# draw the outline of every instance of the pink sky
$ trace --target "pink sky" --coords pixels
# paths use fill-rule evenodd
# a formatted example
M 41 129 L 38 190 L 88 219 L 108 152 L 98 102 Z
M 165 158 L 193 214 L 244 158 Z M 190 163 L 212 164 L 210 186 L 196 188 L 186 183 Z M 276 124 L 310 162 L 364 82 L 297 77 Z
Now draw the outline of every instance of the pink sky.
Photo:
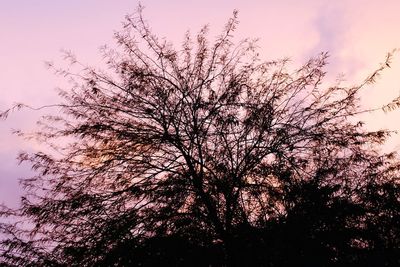
M 400 20 L 400 1 L 396 0 L 375 1 L 361 0 L 313 0 L 300 1 L 292 0 L 269 1 L 255 0 L 237 1 L 227 0 L 205 0 L 201 1 L 187 0 L 145 0 L 141 3 L 146 7 L 144 14 L 155 32 L 179 45 L 185 31 L 190 29 L 193 34 L 204 24 L 210 24 L 212 37 L 218 33 L 234 9 L 238 9 L 240 24 L 237 31 L 237 37 L 259 37 L 260 52 L 266 60 L 287 57 L 292 58 L 294 65 L 303 63 L 309 57 L 323 51 L 329 51 L 331 64 L 328 68 L 332 80 L 340 73 L 344 74 L 349 84 L 359 83 L 384 60 L 385 53 L 395 48 L 400 48 L 400 36 L 399 32 Z M 119 30 L 125 14 L 133 12 L 138 2 L 125 0 L 112 1 L 100 0 L 73 0 L 65 1 L 43 0 L 14 0 L 0 3 L 0 110 L 4 110 L 15 102 L 22 102 L 35 106 L 56 102 L 54 87 L 65 85 L 65 81 L 56 77 L 44 67 L 44 61 L 61 62 L 61 48 L 73 51 L 82 62 L 98 65 L 102 63 L 97 49 L 104 44 L 113 44 L 112 35 L 115 30 Z M 37 144 L 25 141 L 11 134 L 11 128 L 27 130 L 34 129 L 36 120 L 41 114 L 27 111 L 12 114 L 7 121 L 0 121 L 0 202 L 14 205 L 18 202 L 19 192 L 17 179 L 29 174 L 29 166 L 17 166 L 15 158 L 19 151 L 40 149 Z M 386 72 L 376 85 L 365 89 L 363 103 L 367 106 L 381 106 L 400 94 L 400 53 L 395 56 L 392 69 Z M 365 118 L 370 128 L 382 128 L 399 129 L 399 111 L 388 114 L 378 113 L 372 114 Z M 399 136 L 394 136 L 387 145 L 387 149 L 395 149 L 400 143 Z

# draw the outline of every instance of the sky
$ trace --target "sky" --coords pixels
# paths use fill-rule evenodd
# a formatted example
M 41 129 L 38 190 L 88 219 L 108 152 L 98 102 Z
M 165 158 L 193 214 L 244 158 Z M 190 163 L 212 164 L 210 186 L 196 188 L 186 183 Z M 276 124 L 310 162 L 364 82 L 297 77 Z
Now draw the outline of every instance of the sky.
M 144 0 L 140 3 L 145 6 L 144 15 L 155 33 L 178 45 L 182 42 L 184 33 L 188 30 L 195 34 L 203 25 L 208 24 L 211 30 L 210 38 L 217 35 L 236 8 L 239 12 L 239 25 L 236 32 L 237 38 L 259 38 L 260 56 L 266 60 L 290 57 L 294 67 L 299 66 L 312 56 L 325 51 L 330 53 L 328 71 L 331 81 L 343 73 L 346 84 L 352 85 L 360 83 L 384 61 L 386 53 L 400 47 L 400 15 L 400 1 L 396 0 L 377 1 L 373 0 L 282 0 L 278 1 L 266 0 L 204 0 L 200 1 L 188 0 Z M 49 61 L 62 64 L 62 50 L 72 51 L 80 61 L 88 65 L 104 66 L 98 49 L 105 44 L 114 45 L 113 33 L 121 29 L 124 16 L 135 11 L 139 1 L 129 0 L 73 0 L 65 1 L 43 0 L 0 0 L 0 111 L 7 109 L 15 103 L 20 102 L 36 107 L 59 102 L 54 88 L 60 87 L 68 88 L 65 80 L 56 76 L 46 68 L 44 62 Z M 21 192 L 18 182 L 20 178 L 32 175 L 28 165 L 17 165 L 16 155 L 22 151 L 40 151 L 40 146 L 34 142 L 25 140 L 11 133 L 13 128 L 28 131 L 35 130 L 35 122 L 43 113 L 24 110 L 12 113 L 6 121 L 0 121 L 0 202 L 14 207 L 18 205 Z M 375 85 L 365 88 L 362 94 L 362 102 L 365 107 L 380 107 L 400 95 L 400 50 L 394 57 L 392 68 L 385 72 Z M 388 113 L 377 112 L 363 117 L 370 129 L 382 128 L 400 130 L 400 111 Z M 384 149 L 395 150 L 400 147 L 400 136 L 393 135 Z

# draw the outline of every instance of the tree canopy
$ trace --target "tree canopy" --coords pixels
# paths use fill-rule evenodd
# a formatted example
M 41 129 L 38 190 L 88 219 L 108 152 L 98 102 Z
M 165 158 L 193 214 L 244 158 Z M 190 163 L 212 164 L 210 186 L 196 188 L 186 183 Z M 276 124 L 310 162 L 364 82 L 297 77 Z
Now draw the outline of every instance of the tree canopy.
M 394 153 L 383 154 L 379 149 L 391 132 L 385 130 L 369 131 L 356 116 L 367 111 L 360 107 L 360 94 L 390 63 L 390 54 L 380 68 L 359 85 L 347 87 L 340 84 L 328 85 L 324 82 L 328 54 L 323 53 L 313 58 L 297 69 L 292 68 L 288 59 L 266 62 L 261 59 L 255 41 L 249 39 L 235 42 L 233 35 L 238 22 L 236 11 L 216 40 L 209 41 L 206 26 L 195 37 L 187 33 L 181 46 L 177 48 L 151 31 L 139 7 L 139 12 L 126 18 L 123 30 L 115 35 L 119 48 L 103 50 L 108 71 L 85 67 L 79 72 L 59 71 L 73 80 L 71 88 L 59 92 L 64 101 L 57 105 L 61 113 L 46 116 L 34 137 L 50 145 L 52 152 L 21 153 L 18 160 L 30 163 L 36 175 L 22 180 L 26 193 L 18 209 L 1 208 L 0 215 L 4 219 L 0 226 L 4 238 L 0 239 L 0 263 L 6 266 L 372 266 L 398 266 L 400 262 L 400 224 L 399 157 Z

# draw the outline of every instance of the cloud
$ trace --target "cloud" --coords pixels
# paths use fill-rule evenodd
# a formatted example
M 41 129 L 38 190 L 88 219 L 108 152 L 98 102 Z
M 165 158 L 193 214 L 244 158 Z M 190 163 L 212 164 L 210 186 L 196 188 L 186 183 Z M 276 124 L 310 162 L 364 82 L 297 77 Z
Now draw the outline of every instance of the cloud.
M 321 51 L 329 51 L 331 55 L 328 71 L 335 77 L 341 73 L 345 73 L 349 83 L 361 82 L 383 59 L 387 51 L 400 46 L 400 37 L 398 33 L 400 2 L 396 0 L 378 1 L 364 1 L 360 0 L 342 1 L 315 0 L 297 1 L 293 0 L 271 1 L 250 0 L 246 1 L 207 1 L 160 1 L 150 0 L 146 2 L 145 16 L 156 33 L 171 40 L 178 46 L 181 42 L 185 31 L 189 29 L 194 33 L 204 24 L 210 23 L 212 37 L 218 34 L 234 9 L 238 9 L 240 24 L 237 31 L 237 38 L 252 37 L 260 37 L 261 56 L 266 59 L 275 59 L 290 56 L 296 66 Z M 14 102 L 24 102 L 34 105 L 40 105 L 55 101 L 54 87 L 65 85 L 65 81 L 56 78 L 43 67 L 43 61 L 59 59 L 61 48 L 71 49 L 86 63 L 99 64 L 100 60 L 97 48 L 104 43 L 112 44 L 112 35 L 114 30 L 118 30 L 125 14 L 134 12 L 135 2 L 128 0 L 114 2 L 99 0 L 77 1 L 58 1 L 43 0 L 40 5 L 26 0 L 23 5 L 10 1 L 1 7 L 0 14 L 2 25 L 8 25 L 0 28 L 1 41 L 0 48 L 0 110 L 9 106 Z M 13 198 L 17 177 L 27 174 L 27 170 L 15 165 L 15 157 L 19 150 L 26 148 L 31 149 L 34 145 L 24 143 L 19 139 L 10 135 L 10 128 L 33 129 L 38 115 L 27 112 L 13 115 L 7 122 L 0 121 L 0 200 Z M 399 95 L 400 83 L 398 76 L 400 69 L 400 54 L 395 58 L 392 69 L 385 73 L 375 86 L 367 88 L 363 94 L 363 102 L 365 106 L 381 105 Z M 394 112 L 388 115 L 380 114 L 370 114 L 364 118 L 371 128 L 387 127 L 398 128 L 400 115 Z M 393 140 L 390 147 L 394 147 L 400 142 Z

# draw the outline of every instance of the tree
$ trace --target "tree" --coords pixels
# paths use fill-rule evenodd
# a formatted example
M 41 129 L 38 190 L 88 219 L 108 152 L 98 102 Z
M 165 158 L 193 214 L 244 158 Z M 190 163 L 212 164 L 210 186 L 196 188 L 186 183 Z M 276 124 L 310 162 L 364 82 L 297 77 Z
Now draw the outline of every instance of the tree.
M 323 85 L 328 54 L 322 53 L 295 71 L 288 70 L 288 60 L 261 62 L 254 40 L 244 40 L 235 45 L 232 35 L 237 25 L 237 11 L 230 20 L 221 35 L 210 45 L 205 26 L 193 39 L 188 32 L 180 49 L 153 34 L 145 21 L 140 8 L 138 13 L 127 17 L 123 31 L 115 35 L 120 49 L 103 49 L 110 73 L 88 68 L 79 73 L 59 72 L 74 79 L 73 87 L 60 93 L 65 101 L 58 105 L 62 114 L 47 116 L 35 137 L 54 147 L 54 152 L 22 153 L 19 160 L 30 162 L 37 175 L 21 182 L 27 191 L 18 210 L 2 208 L 1 217 L 15 217 L 19 223 L 1 223 L 0 228 L 7 236 L 0 242 L 0 259 L 5 266 L 277 266 L 396 266 L 400 263 L 399 162 L 395 153 L 383 154 L 378 149 L 390 133 L 385 130 L 369 131 L 357 119 L 358 114 L 365 112 L 359 105 L 359 94 L 390 62 L 390 53 L 384 64 L 360 85 L 351 87 Z

